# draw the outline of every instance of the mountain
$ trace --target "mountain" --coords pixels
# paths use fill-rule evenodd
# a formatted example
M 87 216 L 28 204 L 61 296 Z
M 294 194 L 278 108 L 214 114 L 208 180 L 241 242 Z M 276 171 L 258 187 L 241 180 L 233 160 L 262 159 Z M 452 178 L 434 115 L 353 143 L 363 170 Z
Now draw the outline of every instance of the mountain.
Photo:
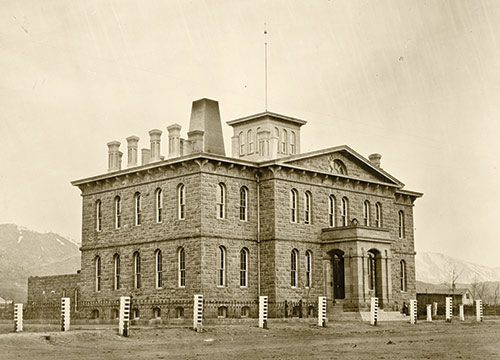
M 40 276 L 73 273 L 80 269 L 80 257 L 79 244 L 72 240 L 54 233 L 41 233 L 13 224 L 0 224 L 0 297 L 17 301 L 25 301 L 27 296 L 27 280 L 29 276 Z
M 454 276 L 457 283 L 461 283 L 470 284 L 482 282 L 493 282 L 500 281 L 500 267 L 489 267 L 458 259 L 440 253 L 426 252 L 418 252 L 416 258 L 416 277 L 418 281 L 435 284 L 450 283 L 454 272 Z

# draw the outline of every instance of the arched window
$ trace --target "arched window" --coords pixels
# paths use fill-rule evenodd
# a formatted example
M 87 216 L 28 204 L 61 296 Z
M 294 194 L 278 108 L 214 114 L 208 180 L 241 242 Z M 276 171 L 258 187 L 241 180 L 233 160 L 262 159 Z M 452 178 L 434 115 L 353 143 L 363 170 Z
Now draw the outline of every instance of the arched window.
M 309 250 L 307 250 L 305 255 L 306 261 L 306 273 L 305 286 L 308 288 L 312 286 L 312 252 Z
M 345 196 L 343 199 L 342 197 L 341 208 L 341 220 L 342 226 L 347 226 L 348 224 L 348 200 Z
M 161 223 L 163 218 L 162 219 L 163 199 L 162 190 L 163 189 L 159 188 L 156 190 L 155 197 L 155 201 L 156 207 L 155 211 L 156 215 L 156 221 L 157 223 Z
M 375 289 L 376 279 L 376 256 L 374 252 L 370 251 L 368 253 L 368 262 L 367 266 L 368 270 L 368 286 L 370 290 L 374 290 Z
M 140 226 L 142 221 L 142 217 L 141 219 L 142 213 L 141 194 L 138 192 L 136 192 L 134 197 L 135 205 L 135 224 L 136 226 Z
M 185 287 L 186 283 L 186 273 L 185 256 L 185 252 L 184 248 L 180 248 L 178 251 L 178 279 L 179 287 Z
M 401 260 L 400 263 L 400 283 L 402 293 L 407 291 L 406 269 L 406 264 L 404 260 Z
M 239 152 L 240 156 L 244 155 L 245 153 L 245 140 L 243 132 L 240 132 L 239 135 Z
M 101 289 L 101 260 L 100 256 L 96 256 L 95 259 L 94 264 L 95 262 L 95 288 L 96 292 L 99 292 Z
M 248 217 L 248 211 L 247 207 L 248 201 L 248 189 L 244 186 L 240 188 L 240 220 L 243 221 L 247 221 Z
M 226 250 L 223 246 L 219 246 L 218 255 L 218 260 L 217 258 L 218 264 L 218 274 L 217 285 L 221 287 L 225 286 L 226 284 Z
M 304 223 L 307 224 L 311 224 L 312 221 L 311 216 L 311 209 L 312 203 L 311 205 L 312 194 L 308 191 L 306 191 L 304 195 Z
M 376 227 L 380 228 L 381 226 L 382 228 L 382 206 L 378 201 L 376 204 Z
M 297 223 L 298 219 L 297 218 L 297 197 L 298 195 L 297 190 L 293 189 L 290 192 L 290 208 L 291 216 L 290 221 L 293 223 Z
M 184 220 L 185 218 L 185 186 L 182 184 L 181 183 L 178 187 L 178 219 L 180 220 Z
M 404 215 L 403 211 L 400 210 L 398 214 L 398 232 L 399 238 L 404 238 L 405 236 L 405 222 Z
M 96 203 L 96 229 L 97 231 L 101 231 L 102 229 L 102 204 L 101 200 L 97 200 Z
M 254 153 L 253 152 L 254 150 L 253 145 L 254 147 L 253 134 L 251 129 L 247 131 L 247 135 L 248 151 L 247 150 L 248 154 Z
M 292 155 L 296 153 L 296 136 L 295 132 L 291 131 L 290 138 L 290 154 L 292 154 Z
M 119 319 L 119 309 L 112 309 L 111 314 L 111 319 L 115 319 L 113 320 Z
M 329 208 L 328 217 L 329 227 L 335 227 L 335 197 L 332 195 L 330 195 L 329 198 Z
M 180 318 L 179 319 L 184 317 L 184 308 L 182 307 L 177 307 L 176 310 L 176 318 Z
M 274 136 L 276 139 L 277 148 L 276 149 L 277 153 L 280 153 L 280 132 L 278 127 L 275 127 L 274 130 Z
M 114 268 L 114 290 L 116 290 L 120 289 L 120 271 L 121 273 L 120 264 L 120 256 L 119 254 L 115 254 L 113 258 Z
M 287 148 L 287 136 L 288 138 L 287 132 L 284 128 L 281 133 L 281 152 L 285 154 L 287 154 L 288 153 Z
M 155 275 L 156 273 L 155 280 L 155 284 L 156 288 L 162 288 L 162 253 L 160 249 L 155 250 Z
M 298 250 L 294 248 L 291 252 L 291 269 L 290 273 L 291 277 L 291 287 L 297 287 L 298 279 L 298 271 L 297 273 L 298 265 Z
M 370 226 L 370 204 L 368 200 L 364 201 L 363 211 L 364 225 L 366 226 Z
M 249 317 L 250 312 L 250 308 L 247 306 L 243 306 L 241 309 L 241 316 L 242 318 L 246 318 Z
M 345 165 L 341 160 L 337 159 L 331 160 L 334 160 L 330 162 L 330 171 L 342 175 L 347 175 L 347 169 Z
M 221 306 L 219 307 L 218 308 L 218 318 L 226 318 L 227 316 L 227 307 L 225 306 Z
M 134 288 L 137 289 L 141 288 L 141 264 L 140 253 L 136 251 L 133 256 L 134 262 Z
M 248 281 L 248 250 L 244 247 L 240 252 L 240 287 L 247 287 Z
M 135 308 L 133 309 L 132 310 L 132 319 L 135 320 L 139 319 L 140 317 L 140 313 L 139 309 Z
M 99 310 L 97 309 L 93 309 L 92 312 L 92 318 L 95 319 L 99 319 Z
M 224 219 L 225 217 L 225 213 L 226 193 L 226 189 L 224 184 L 223 183 L 219 183 L 217 189 L 216 199 L 217 203 L 216 209 L 217 207 L 217 218 L 220 219 Z
M 115 199 L 114 203 L 115 205 L 115 228 L 117 229 L 121 228 L 121 200 L 120 196 L 116 196 Z
M 154 309 L 153 307 L 153 318 L 158 319 L 162 318 L 161 317 L 161 309 L 159 307 L 155 307 Z

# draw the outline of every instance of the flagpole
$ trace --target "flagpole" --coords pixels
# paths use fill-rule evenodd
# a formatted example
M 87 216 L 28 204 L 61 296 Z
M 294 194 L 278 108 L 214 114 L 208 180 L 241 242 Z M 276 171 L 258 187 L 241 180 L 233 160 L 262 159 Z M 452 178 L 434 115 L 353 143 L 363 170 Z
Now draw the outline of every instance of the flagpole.
M 268 109 L 268 77 L 267 50 L 267 25 L 268 24 L 264 23 L 264 27 L 265 27 L 264 31 L 265 41 L 265 110 L 267 113 Z

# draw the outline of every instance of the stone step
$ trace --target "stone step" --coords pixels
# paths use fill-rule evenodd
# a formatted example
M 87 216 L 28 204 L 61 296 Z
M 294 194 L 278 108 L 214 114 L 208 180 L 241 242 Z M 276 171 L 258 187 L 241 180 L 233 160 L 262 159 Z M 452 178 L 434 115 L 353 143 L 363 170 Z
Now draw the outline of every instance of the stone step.
M 409 317 L 408 317 L 401 313 L 397 311 L 388 311 L 380 310 L 379 308 L 378 317 L 378 322 L 393 321 L 409 321 Z M 370 312 L 368 311 L 361 311 L 363 312 L 359 312 L 359 313 L 363 322 L 368 322 L 370 321 Z

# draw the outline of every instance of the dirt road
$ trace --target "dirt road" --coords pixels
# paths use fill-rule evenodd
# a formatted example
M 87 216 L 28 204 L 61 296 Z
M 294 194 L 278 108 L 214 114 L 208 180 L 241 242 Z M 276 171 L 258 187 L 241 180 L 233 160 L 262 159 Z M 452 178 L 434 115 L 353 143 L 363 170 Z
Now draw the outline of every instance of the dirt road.
M 321 328 L 305 323 L 271 323 L 268 330 L 246 325 L 208 326 L 203 333 L 197 333 L 186 327 L 168 328 L 132 328 L 131 338 L 118 337 L 113 326 L 76 326 L 66 333 L 58 332 L 55 327 L 30 325 L 25 325 L 25 333 L 6 333 L 13 328 L 9 325 L 0 325 L 0 359 L 135 359 L 307 359 L 311 358 L 318 359 L 500 359 L 500 321 L 496 320 L 479 324 L 473 321 L 446 323 L 442 321 L 427 323 L 422 322 L 414 326 L 404 323 L 381 323 L 376 328 L 364 323 L 329 323 L 327 328 Z

